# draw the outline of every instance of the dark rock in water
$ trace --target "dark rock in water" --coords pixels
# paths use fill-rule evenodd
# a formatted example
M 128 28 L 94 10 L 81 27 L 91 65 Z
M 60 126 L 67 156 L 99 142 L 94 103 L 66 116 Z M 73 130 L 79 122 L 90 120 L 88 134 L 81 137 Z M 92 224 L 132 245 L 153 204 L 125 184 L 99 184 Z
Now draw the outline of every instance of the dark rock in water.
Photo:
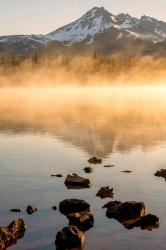
M 30 205 L 29 205 L 26 210 L 29 215 L 30 215 L 37 211 L 38 209 L 37 208 Z
M 91 164 L 101 164 L 102 163 L 102 159 L 100 159 L 96 157 L 93 157 L 91 158 L 87 161 Z
M 159 219 L 157 216 L 149 214 L 145 215 L 145 207 L 143 202 L 135 202 L 133 201 L 129 202 L 125 202 L 123 203 L 119 201 L 113 201 L 115 202 L 110 202 L 105 205 L 104 204 L 104 208 L 107 208 L 106 215 L 109 218 L 113 218 L 120 222 L 125 228 L 130 229 L 134 228 L 135 227 L 139 227 L 143 230 L 147 229 L 147 230 L 151 231 L 152 229 L 160 227 L 159 226 Z
M 60 231 L 57 233 L 55 243 L 57 247 L 57 249 L 72 249 L 82 247 L 84 243 L 85 237 L 84 233 L 77 228 L 78 227 L 73 226 L 69 226 L 62 229 L 62 231 Z
M 51 177 L 59 177 L 60 178 L 64 176 L 61 174 L 57 174 L 55 175 L 51 175 Z
M 81 177 L 74 173 L 70 174 L 66 177 L 65 184 L 66 185 L 68 189 L 77 189 L 88 188 L 92 185 L 91 184 L 90 180 L 85 178 Z
M 104 168 L 110 168 L 115 167 L 115 165 L 105 165 Z
M 21 209 L 12 209 L 9 211 L 13 212 L 17 212 L 15 213 L 20 212 L 21 212 Z
M 58 209 L 56 208 L 58 207 L 54 206 L 51 208 L 56 211 Z
M 27 227 L 22 219 L 18 219 L 14 221 L 7 227 L 0 227 L 0 249 L 3 250 L 4 250 L 9 247 L 16 244 L 18 240 L 22 238 L 24 236 L 25 232 L 27 229 Z
M 120 172 L 124 173 L 132 173 L 132 171 L 130 170 L 125 170 Z
M 144 216 L 139 219 L 135 224 L 136 227 L 140 227 L 143 230 L 148 229 L 146 230 L 152 231 L 152 229 L 157 228 L 159 228 L 159 218 L 157 216 L 149 214 L 148 214 Z
M 105 187 L 101 187 L 101 189 L 97 192 L 96 196 L 100 197 L 101 199 L 108 198 L 113 198 L 113 188 L 109 188 L 109 186 Z
M 163 177 L 165 180 L 166 182 L 166 169 L 160 169 L 162 170 L 158 170 L 154 175 L 158 177 Z
M 78 213 L 88 211 L 86 212 L 90 211 L 90 206 L 87 202 L 83 200 L 73 199 L 67 199 L 59 203 L 59 209 L 62 214 L 67 215 L 74 213 Z
M 94 226 L 94 219 L 93 214 L 92 214 L 89 212 L 82 212 L 80 213 L 73 213 L 68 215 L 67 217 L 69 220 L 69 225 L 77 226 L 78 229 L 84 232 L 88 230 Z
M 140 218 L 140 217 L 145 215 L 145 206 L 143 202 L 136 202 L 132 201 L 121 203 L 123 202 L 117 201 L 113 201 L 111 202 L 110 202 L 105 205 L 104 204 L 104 208 L 107 208 L 106 215 L 109 218 L 113 218 L 121 222 L 132 220 Z
M 94 170 L 90 167 L 85 167 L 84 170 L 86 173 L 92 173 L 93 171 Z

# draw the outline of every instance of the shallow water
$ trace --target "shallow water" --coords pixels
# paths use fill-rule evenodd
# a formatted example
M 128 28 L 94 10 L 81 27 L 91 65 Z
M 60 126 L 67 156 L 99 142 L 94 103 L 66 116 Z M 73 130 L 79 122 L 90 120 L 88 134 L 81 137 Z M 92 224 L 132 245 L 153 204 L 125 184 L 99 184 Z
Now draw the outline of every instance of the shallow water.
M 91 204 L 91 210 L 94 214 L 95 226 L 86 233 L 85 250 L 103 249 L 126 250 L 136 250 L 148 248 L 152 250 L 157 249 L 165 249 L 166 240 L 165 236 L 166 226 L 166 201 L 165 196 L 166 184 L 164 179 L 155 177 L 154 172 L 161 168 L 166 168 L 166 87 L 116 87 L 114 88 L 85 88 L 27 89 L 0 89 L 0 201 L 0 217 L 1 225 L 7 225 L 18 217 L 22 217 L 28 225 L 28 230 L 23 239 L 19 241 L 17 245 L 9 248 L 15 250 L 50 250 L 55 249 L 54 241 L 57 231 L 67 225 L 67 219 L 57 211 L 54 211 L 50 208 L 66 198 L 82 198 Z M 101 208 L 109 199 L 102 200 L 95 195 L 99 188 L 108 185 L 114 188 L 114 199 L 125 201 L 133 200 L 145 202 L 146 212 L 157 215 L 160 219 L 160 227 L 150 232 L 137 228 L 129 231 L 116 221 L 108 219 L 105 215 L 105 210 Z M 92 188 L 83 190 L 68 190 L 64 185 L 65 176 L 70 172 L 75 172 L 82 176 L 89 177 L 92 181 Z M 89 165 L 87 159 L 94 155 L 103 159 L 103 164 L 94 166 L 94 172 L 90 174 L 85 174 L 83 168 Z M 23 212 L 17 214 L 7 211 L 12 208 L 20 208 L 24 211 L 28 204 L 33 204 L 39 208 L 38 212 L 30 216 Z M 50 174 L 63 173 L 64 178 L 51 178 Z M 130 174 L 120 173 L 125 169 L 134 171 Z M 114 164 L 115 168 L 104 168 L 103 165 Z

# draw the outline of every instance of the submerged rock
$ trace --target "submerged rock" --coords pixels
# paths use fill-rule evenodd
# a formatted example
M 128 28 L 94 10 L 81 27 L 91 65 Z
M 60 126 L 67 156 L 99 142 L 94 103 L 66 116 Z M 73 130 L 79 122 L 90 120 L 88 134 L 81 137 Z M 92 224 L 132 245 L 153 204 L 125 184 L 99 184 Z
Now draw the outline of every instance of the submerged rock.
M 132 171 L 130 170 L 124 170 L 120 172 L 124 173 L 132 173 Z
M 21 210 L 19 207 L 18 209 L 16 208 L 14 209 L 12 209 L 9 211 L 17 213 L 22 211 Z
M 93 171 L 94 170 L 90 167 L 85 167 L 84 170 L 86 173 L 92 173 Z
M 66 177 L 65 184 L 66 185 L 68 189 L 76 189 L 89 188 L 91 185 L 91 183 L 89 179 L 81 177 L 74 173 L 73 173 L 71 174 L 70 174 Z
M 78 213 L 73 213 L 68 215 L 67 217 L 69 220 L 69 225 L 77 226 L 78 229 L 85 232 L 86 231 L 93 227 L 94 225 L 94 219 L 93 214 L 92 214 L 89 212 L 82 212 Z
M 102 163 L 102 159 L 100 159 L 96 157 L 93 157 L 91 158 L 87 161 L 91 164 L 101 164 Z
M 52 209 L 56 211 L 57 210 L 57 206 L 53 206 Z
M 60 178 L 64 176 L 61 174 L 54 174 L 56 175 L 51 175 L 51 177 L 59 177 Z
M 159 170 L 154 174 L 155 176 L 164 178 L 166 182 L 166 169 L 162 169 L 160 170 Z
M 59 203 L 59 209 L 62 214 L 67 215 L 74 213 L 78 213 L 88 211 L 86 212 L 90 211 L 90 206 L 87 202 L 83 200 L 73 199 L 67 199 Z
M 4 250 L 9 247 L 16 244 L 18 240 L 22 238 L 24 236 L 25 232 L 27 229 L 27 227 L 22 219 L 18 219 L 14 221 L 7 227 L 0 227 L 0 249 L 3 250 Z
M 85 237 L 84 233 L 77 228 L 78 227 L 73 226 L 69 226 L 62 229 L 62 231 L 59 231 L 56 236 L 55 245 L 56 245 L 58 249 L 72 249 L 82 247 L 84 243 Z
M 37 208 L 30 205 L 29 205 L 26 210 L 29 215 L 30 215 L 37 211 L 38 209 Z
M 101 199 L 108 198 L 113 198 L 113 188 L 109 188 L 109 186 L 105 187 L 101 187 L 99 191 L 97 192 L 96 196 L 100 197 Z

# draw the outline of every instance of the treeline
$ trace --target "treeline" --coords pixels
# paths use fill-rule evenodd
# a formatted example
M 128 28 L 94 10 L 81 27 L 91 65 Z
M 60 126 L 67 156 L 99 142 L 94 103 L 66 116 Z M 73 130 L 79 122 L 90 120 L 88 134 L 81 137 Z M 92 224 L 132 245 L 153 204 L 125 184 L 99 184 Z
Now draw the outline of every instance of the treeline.
M 41 54 L 36 51 L 35 53 L 30 55 L 5 57 L 3 55 L 0 59 L 0 85 L 1 87 L 2 77 L 4 82 L 4 77 L 11 78 L 9 82 L 13 82 L 11 81 L 16 78 L 14 85 L 21 82 L 26 85 L 26 78 L 29 79 L 30 75 L 33 82 L 37 81 L 41 84 L 45 78 L 45 82 L 53 84 L 63 83 L 96 84 L 103 84 L 107 83 L 109 84 L 121 82 L 127 83 L 137 81 L 151 82 L 163 77 L 166 73 L 166 58 L 157 58 L 150 56 L 144 56 L 134 53 L 128 53 L 124 54 L 118 53 L 108 56 L 99 55 L 96 51 L 93 54 L 84 56 L 62 55 L 52 54 Z

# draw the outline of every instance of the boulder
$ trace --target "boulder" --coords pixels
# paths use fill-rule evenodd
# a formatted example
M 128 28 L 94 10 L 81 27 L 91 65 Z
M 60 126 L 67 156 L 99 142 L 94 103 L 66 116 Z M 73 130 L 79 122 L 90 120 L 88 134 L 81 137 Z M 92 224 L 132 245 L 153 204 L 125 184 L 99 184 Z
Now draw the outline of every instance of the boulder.
M 58 250 L 59 249 L 71 249 L 78 248 L 82 247 L 84 243 L 85 237 L 84 233 L 77 228 L 78 227 L 72 226 L 71 226 L 63 228 L 61 231 L 59 231 L 56 236 L 55 244 Z
M 155 176 L 164 178 L 166 182 L 166 169 L 162 169 L 160 170 L 159 170 L 154 174 Z
M 143 202 L 134 202 L 136 201 L 123 202 L 123 203 L 119 201 L 114 201 L 110 202 L 103 206 L 105 207 L 103 208 L 107 208 L 106 215 L 109 218 L 113 218 L 119 221 L 119 222 L 123 222 L 131 220 L 134 220 L 140 218 L 140 217 L 145 215 L 145 206 Z
M 93 157 L 91 158 L 87 161 L 91 164 L 101 164 L 102 163 L 102 159 L 100 159 L 96 157 Z
M 87 202 L 83 200 L 73 199 L 67 199 L 59 203 L 59 209 L 62 214 L 67 215 L 74 213 L 78 213 L 88 211 L 86 212 L 90 211 L 90 206 Z
M 149 214 L 145 215 L 145 206 L 143 202 L 136 202 L 132 201 L 123 203 L 119 201 L 113 201 L 115 202 L 110 202 L 105 205 L 104 204 L 104 208 L 107 208 L 106 215 L 109 218 L 113 218 L 120 222 L 125 228 L 130 229 L 137 227 L 139 227 L 143 230 L 147 229 L 147 230 L 151 231 L 152 229 L 160 227 L 159 226 L 159 219 L 157 216 Z
M 67 217 L 69 220 L 69 225 L 77 226 L 78 229 L 85 232 L 86 231 L 93 227 L 94 225 L 94 219 L 93 214 L 92 214 L 89 212 L 82 212 L 78 213 L 73 213 L 68 215 Z
M 70 174 L 66 177 L 65 184 L 66 185 L 68 189 L 78 189 L 87 188 L 91 187 L 91 183 L 89 179 L 81 177 L 74 173 L 73 173 L 71 174 Z
M 113 188 L 109 188 L 109 186 L 105 187 L 101 187 L 99 191 L 97 192 L 96 196 L 100 197 L 101 199 L 108 198 L 113 198 Z
M 3 250 L 4 250 L 9 247 L 16 244 L 18 240 L 22 238 L 24 236 L 25 232 L 27 229 L 27 227 L 22 219 L 18 219 L 14 221 L 7 227 L 0 227 L 0 249 Z
M 30 205 L 29 205 L 26 210 L 29 215 L 30 215 L 37 211 L 38 209 L 37 208 Z

